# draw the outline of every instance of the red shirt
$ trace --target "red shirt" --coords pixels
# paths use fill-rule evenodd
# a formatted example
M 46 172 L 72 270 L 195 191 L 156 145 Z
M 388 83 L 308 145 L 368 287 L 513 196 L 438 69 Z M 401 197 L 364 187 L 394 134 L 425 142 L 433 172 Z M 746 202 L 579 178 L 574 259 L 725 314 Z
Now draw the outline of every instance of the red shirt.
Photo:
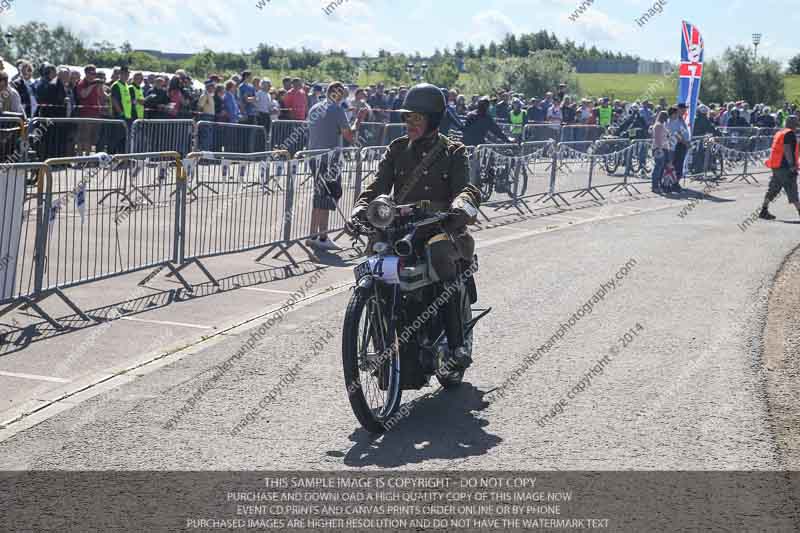
M 289 115 L 291 120 L 305 120 L 308 109 L 308 98 L 305 92 L 301 89 L 298 90 L 293 88 L 288 91 L 283 101 L 284 107 L 289 108 Z
M 80 81 L 76 87 L 79 101 L 78 115 L 83 118 L 100 118 L 103 116 L 102 99 L 103 98 L 102 91 L 103 83 L 88 83 L 85 78 Z M 83 98 L 81 93 L 89 87 L 92 88 L 87 97 Z

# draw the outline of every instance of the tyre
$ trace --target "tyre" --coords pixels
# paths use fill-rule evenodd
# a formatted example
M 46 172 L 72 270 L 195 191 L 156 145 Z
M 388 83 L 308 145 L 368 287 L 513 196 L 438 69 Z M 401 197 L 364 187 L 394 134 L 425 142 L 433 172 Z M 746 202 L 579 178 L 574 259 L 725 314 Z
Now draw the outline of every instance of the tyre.
M 528 180 L 527 166 L 523 164 L 516 173 L 513 181 L 514 189 L 514 193 L 513 197 L 517 198 L 521 198 L 525 196 L 527 190 Z
M 486 174 L 487 175 L 482 176 L 480 187 L 481 197 L 481 202 L 484 203 L 489 201 L 492 195 L 494 187 L 493 178 L 493 172 L 490 176 L 488 168 Z
M 402 395 L 400 384 L 400 358 L 395 343 L 396 337 L 395 332 L 389 330 L 384 304 L 376 289 L 359 289 L 354 291 L 346 311 L 343 329 L 342 351 L 344 378 L 349 401 L 356 417 L 364 429 L 375 434 L 383 433 L 386 429 L 385 424 L 397 411 L 400 406 Z
M 445 389 L 455 388 L 462 384 L 465 370 L 460 370 L 442 375 L 437 372 L 436 376 L 441 386 Z M 472 318 L 472 310 L 468 292 L 464 286 L 461 296 L 461 300 L 463 319 L 465 326 Z M 469 353 L 472 358 L 473 338 L 473 329 L 465 336 L 465 345 Z
M 712 156 L 712 170 L 713 174 L 717 179 L 721 179 L 724 174 L 724 159 L 721 153 L 718 152 Z
M 613 156 L 603 158 L 603 165 L 606 171 L 610 176 L 616 173 L 618 169 L 620 163 L 619 159 L 619 155 L 611 155 Z

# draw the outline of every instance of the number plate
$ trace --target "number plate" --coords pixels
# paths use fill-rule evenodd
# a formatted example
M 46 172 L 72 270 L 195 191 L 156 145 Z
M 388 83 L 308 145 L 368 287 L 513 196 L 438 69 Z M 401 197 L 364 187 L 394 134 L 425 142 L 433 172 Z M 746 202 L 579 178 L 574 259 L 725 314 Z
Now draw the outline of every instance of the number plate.
M 370 265 L 368 260 L 361 263 L 354 268 L 354 272 L 355 278 L 357 282 L 363 278 L 371 274 Z
M 399 284 L 399 258 L 396 256 L 382 256 L 376 255 L 370 257 L 365 261 L 355 267 L 354 272 L 355 278 L 357 282 L 363 278 L 371 275 L 377 277 L 387 284 Z

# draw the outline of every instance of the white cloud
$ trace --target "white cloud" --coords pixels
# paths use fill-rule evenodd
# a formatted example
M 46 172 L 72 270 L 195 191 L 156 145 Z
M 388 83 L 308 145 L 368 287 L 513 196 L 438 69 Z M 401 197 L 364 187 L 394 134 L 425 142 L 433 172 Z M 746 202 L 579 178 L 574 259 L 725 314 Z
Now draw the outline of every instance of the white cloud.
M 573 24 L 581 38 L 586 40 L 591 43 L 595 43 L 605 41 L 617 41 L 622 39 L 626 35 L 632 35 L 632 28 L 624 23 L 612 19 L 605 13 L 596 9 L 590 9 L 585 12 L 574 22 L 569 20 L 569 15 L 565 14 L 561 16 L 561 22 Z
M 503 39 L 505 35 L 519 33 L 515 28 L 511 18 L 499 11 L 495 10 L 487 10 L 478 13 L 472 17 L 472 21 L 475 31 L 472 35 L 470 42 L 485 42 L 491 40 L 498 41 Z

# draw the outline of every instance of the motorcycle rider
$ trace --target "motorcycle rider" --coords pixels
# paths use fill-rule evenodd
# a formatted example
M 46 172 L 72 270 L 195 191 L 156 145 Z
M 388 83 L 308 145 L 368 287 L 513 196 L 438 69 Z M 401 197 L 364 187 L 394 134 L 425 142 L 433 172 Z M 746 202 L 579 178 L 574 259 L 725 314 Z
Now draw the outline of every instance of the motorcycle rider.
M 718 138 L 721 134 L 708 117 L 709 109 L 706 105 L 699 105 L 693 131 L 693 137 L 703 137 L 707 135 L 711 135 Z M 692 159 L 692 173 L 697 174 L 703 173 L 705 164 L 705 144 L 701 142 L 695 148 Z
M 479 100 L 477 109 L 469 113 L 465 119 L 463 131 L 463 141 L 466 146 L 476 146 L 486 143 L 486 134 L 490 132 L 498 137 L 504 142 L 508 143 L 512 142 L 504 133 L 489 113 L 490 101 L 488 97 L 484 96 Z
M 641 114 L 639 105 L 635 103 L 631 105 L 629 115 L 622 123 L 619 127 L 617 134 L 621 137 L 627 137 L 633 140 L 644 140 L 649 138 L 648 127 L 647 123 Z M 638 150 L 638 158 L 643 168 L 646 158 L 646 148 L 643 143 Z
M 446 136 L 448 136 L 451 129 L 463 130 L 464 126 L 460 120 L 455 110 L 455 104 L 448 104 L 439 127 L 440 133 Z M 446 101 L 448 96 L 448 93 L 447 89 L 441 88 Z
M 453 212 L 444 223 L 446 233 L 423 234 L 416 237 L 430 249 L 432 265 L 441 281 L 440 294 L 444 293 L 447 284 L 457 280 L 457 262 L 461 260 L 472 261 L 475 242 L 465 227 L 475 220 L 480 200 L 480 191 L 468 182 L 468 166 L 465 146 L 440 134 L 439 126 L 446 109 L 445 99 L 439 88 L 423 82 L 409 90 L 400 112 L 408 128 L 408 134 L 393 141 L 388 147 L 380 163 L 376 178 L 358 197 L 351 217 L 364 220 L 369 203 L 380 195 L 392 193 L 395 202 L 401 204 L 428 202 L 431 210 Z M 463 318 L 457 291 L 450 291 L 451 296 L 443 306 L 445 330 L 448 339 L 449 355 L 448 363 L 458 368 L 467 368 L 472 361 L 464 344 Z

